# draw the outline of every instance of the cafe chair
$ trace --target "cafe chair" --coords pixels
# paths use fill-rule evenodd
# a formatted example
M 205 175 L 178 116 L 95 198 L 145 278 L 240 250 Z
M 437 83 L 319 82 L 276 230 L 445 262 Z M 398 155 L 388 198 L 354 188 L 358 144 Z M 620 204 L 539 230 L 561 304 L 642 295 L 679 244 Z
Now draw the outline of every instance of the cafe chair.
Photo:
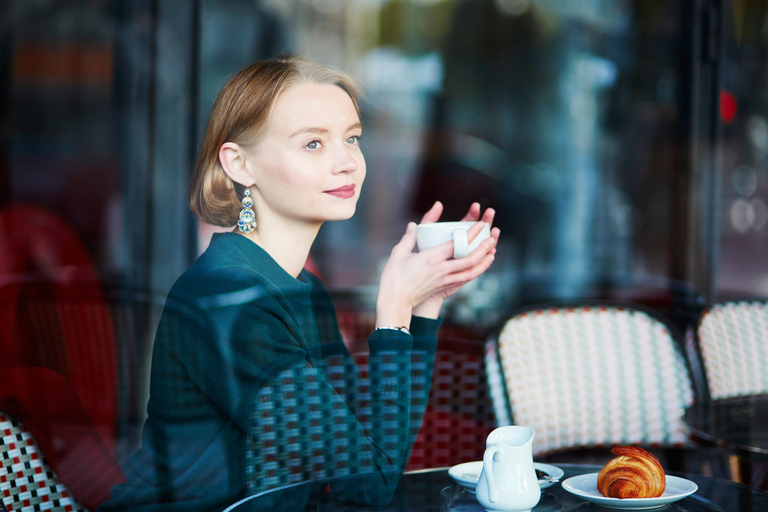
M 48 510 L 56 512 L 77 512 L 86 510 L 60 481 L 41 452 L 31 433 L 22 424 L 0 410 L 0 494 L 4 508 L 8 512 L 40 510 Z
M 289 368 L 276 375 L 269 384 L 262 387 L 255 399 L 245 444 L 245 473 L 247 494 L 258 493 L 306 482 L 334 482 L 335 489 L 349 496 L 356 495 L 361 499 L 386 500 L 394 489 L 385 485 L 386 475 L 402 473 L 406 460 L 394 458 L 404 454 L 400 451 L 404 442 L 413 443 L 418 427 L 410 418 L 411 411 L 404 409 L 395 401 L 375 400 L 374 393 L 386 395 L 397 392 L 397 364 L 392 358 L 409 356 L 384 351 L 376 359 L 361 354 L 354 358 L 333 343 L 322 348 L 322 365 Z M 409 389 L 412 399 L 423 407 L 426 398 L 425 379 L 414 379 Z M 413 353 L 411 368 L 414 376 L 431 368 L 421 354 Z M 365 478 L 383 471 L 382 489 L 377 489 L 364 482 Z M 381 389 L 373 392 L 368 372 L 382 372 Z M 344 420 L 346 407 L 354 412 L 360 428 L 351 428 Z M 306 496 L 291 495 L 280 499 L 280 510 L 298 510 L 304 507 L 285 507 L 285 498 L 301 502 Z M 371 432 L 376 432 L 378 444 L 374 451 L 364 439 Z M 273 510 L 277 503 L 259 502 L 260 510 Z M 333 396 L 329 386 L 336 390 L 337 395 Z
M 691 404 L 694 398 L 692 384 L 686 362 L 670 326 L 650 311 L 623 304 L 593 302 L 582 305 L 551 304 L 520 310 L 505 322 L 498 335 L 499 363 L 508 399 L 512 423 L 535 428 L 534 456 L 587 448 L 608 448 L 615 445 L 631 444 L 663 448 L 691 446 L 680 427 L 678 416 L 682 408 Z
M 118 380 L 117 349 L 113 324 L 102 286 L 97 280 L 65 277 L 51 278 L 44 274 L 29 273 L 16 276 L 4 276 L 0 290 L 0 343 L 4 348 L 0 368 L 19 367 L 42 367 L 66 376 L 69 384 L 75 391 L 107 447 L 113 451 L 116 435 L 116 423 L 118 412 Z
M 511 425 L 511 413 L 500 362 L 497 339 L 492 336 L 485 345 L 485 370 L 487 381 L 488 392 L 491 399 L 497 426 L 506 426 Z
M 423 421 L 410 458 L 406 467 L 406 471 L 449 466 L 473 460 L 482 460 L 487 435 L 499 424 L 488 384 L 485 361 L 485 344 L 479 341 L 457 338 L 440 337 L 435 358 L 432 384 Z
M 435 356 L 430 391 L 415 384 L 411 390 L 412 398 L 426 401 L 424 417 L 417 430 L 410 430 L 409 435 L 414 436 L 412 450 L 403 471 L 413 471 L 427 468 L 444 467 L 472 460 L 481 460 L 487 436 L 497 425 L 492 401 L 488 392 L 484 360 L 484 342 L 464 339 L 440 338 Z M 297 456 L 285 456 L 286 463 L 279 463 L 260 447 L 273 434 L 267 424 L 253 439 L 254 446 L 248 451 L 247 469 L 268 468 L 257 474 L 248 474 L 253 489 L 268 489 L 305 481 L 347 476 L 350 467 L 346 461 L 353 456 L 341 440 L 332 455 L 332 461 L 326 460 L 320 454 L 308 464 Z M 353 409 L 363 407 L 362 422 L 365 428 L 388 411 L 381 411 L 375 416 L 363 410 L 369 399 L 368 381 L 369 357 L 367 353 L 357 353 L 350 356 L 330 350 L 322 364 L 324 378 Z M 412 355 L 412 370 L 422 374 L 429 371 L 426 355 L 415 351 Z M 265 411 L 272 411 L 280 399 L 268 393 L 258 406 Z M 283 438 L 300 437 L 289 430 L 280 434 Z
M 487 436 L 498 424 L 488 385 L 484 360 L 484 344 L 474 340 L 458 338 L 440 337 L 435 357 L 430 392 L 425 398 L 427 402 L 423 420 L 414 443 L 405 471 L 448 466 L 472 460 L 481 460 Z M 354 381 L 349 377 L 356 373 L 343 365 L 346 359 L 335 356 L 324 360 L 327 379 L 340 394 L 354 393 L 353 401 L 364 402 L 366 389 L 363 381 Z M 353 354 L 353 359 L 363 378 L 367 374 L 368 355 L 364 353 Z M 416 370 L 425 372 L 423 354 L 414 352 L 412 364 Z
M 698 327 L 698 342 L 710 395 L 713 399 L 754 394 L 768 393 L 768 313 L 768 299 L 726 301 L 712 305 L 703 314 Z
M 19 275 L 8 275 L 0 277 L 0 343 L 4 349 L 0 365 L 0 410 L 26 425 L 41 450 L 47 454 L 47 463 L 84 506 L 92 510 L 109 496 L 109 491 L 115 483 L 124 479 L 119 465 L 140 442 L 141 426 L 146 416 L 148 370 L 151 341 L 165 299 L 149 292 L 109 288 L 90 278 L 77 274 L 58 275 L 26 273 Z

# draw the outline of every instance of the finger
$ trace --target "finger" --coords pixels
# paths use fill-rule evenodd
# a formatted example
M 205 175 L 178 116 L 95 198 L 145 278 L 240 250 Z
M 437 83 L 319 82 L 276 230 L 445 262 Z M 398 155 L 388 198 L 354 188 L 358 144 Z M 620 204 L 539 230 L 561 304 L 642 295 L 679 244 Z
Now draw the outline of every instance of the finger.
M 439 245 L 432 247 L 421 252 L 432 262 L 444 261 L 453 258 L 454 252 L 454 242 L 451 240 Z
M 495 244 L 493 244 L 497 246 L 500 235 L 500 229 L 498 228 L 492 228 L 491 231 L 491 238 L 495 240 Z
M 467 231 L 467 235 L 468 243 L 472 243 L 476 237 L 482 231 L 485 226 L 484 222 L 477 222 Z
M 408 251 L 413 251 L 416 245 L 416 224 L 413 222 L 409 222 L 407 226 L 406 231 L 401 239 L 396 246 Z
M 492 226 L 495 217 L 496 211 L 492 208 L 487 208 L 483 214 L 482 218 L 482 222 L 485 222 Z
M 490 238 L 483 241 L 477 248 L 464 258 L 450 260 L 445 262 L 444 266 L 441 270 L 446 275 L 457 273 L 476 266 L 495 246 L 495 240 Z
M 443 284 L 445 287 L 459 284 L 464 285 L 478 277 L 488 269 L 495 259 L 495 256 L 491 254 L 486 254 L 477 264 L 458 272 L 453 273 L 445 277 Z
M 442 214 L 443 210 L 443 206 L 440 201 L 436 201 L 432 207 L 425 213 L 421 220 L 421 223 L 430 223 L 437 222 Z
M 479 220 L 481 208 L 479 202 L 473 202 L 470 206 L 468 211 L 466 215 L 460 221 L 475 221 Z

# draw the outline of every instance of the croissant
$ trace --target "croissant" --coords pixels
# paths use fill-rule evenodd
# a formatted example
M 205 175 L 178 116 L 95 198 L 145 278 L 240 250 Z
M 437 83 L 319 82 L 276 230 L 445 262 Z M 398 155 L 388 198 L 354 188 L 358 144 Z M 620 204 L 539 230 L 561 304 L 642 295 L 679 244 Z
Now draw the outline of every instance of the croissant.
M 617 456 L 606 464 L 598 474 L 597 483 L 598 490 L 603 496 L 607 497 L 624 499 L 629 498 L 648 498 L 661 496 L 666 486 L 666 480 L 664 470 L 656 457 L 642 448 L 625 446 L 617 446 L 610 451 Z

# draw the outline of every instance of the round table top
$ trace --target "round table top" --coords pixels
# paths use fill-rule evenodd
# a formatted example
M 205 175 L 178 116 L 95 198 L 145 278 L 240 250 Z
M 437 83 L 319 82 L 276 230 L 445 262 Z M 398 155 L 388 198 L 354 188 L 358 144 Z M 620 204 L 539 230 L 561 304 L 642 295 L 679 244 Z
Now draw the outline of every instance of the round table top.
M 682 428 L 691 438 L 700 443 L 719 446 L 731 450 L 736 454 L 768 461 L 768 394 L 719 399 L 694 405 L 686 409 L 682 417 Z
M 436 469 L 405 474 L 401 476 L 395 495 L 389 504 L 375 507 L 343 502 L 333 497 L 331 493 L 322 493 L 310 499 L 303 509 L 314 511 L 353 512 L 357 511 L 374 512 L 485 512 L 474 496 L 452 480 L 448 473 L 448 468 Z M 733 482 L 699 475 L 681 474 L 676 475 L 694 482 L 699 487 L 695 493 L 672 504 L 655 510 L 674 510 L 678 512 L 768 512 L 768 492 Z M 559 482 L 542 491 L 541 500 L 532 512 L 607 511 L 611 510 L 593 504 L 565 490 Z M 565 471 L 564 480 L 570 477 L 599 471 L 600 466 L 553 463 Z M 251 510 L 264 510 L 258 495 L 246 499 L 227 510 L 231 512 L 243 512 Z M 279 509 L 279 501 L 271 500 L 269 510 Z M 290 489 L 281 489 L 269 492 L 294 493 L 292 485 Z

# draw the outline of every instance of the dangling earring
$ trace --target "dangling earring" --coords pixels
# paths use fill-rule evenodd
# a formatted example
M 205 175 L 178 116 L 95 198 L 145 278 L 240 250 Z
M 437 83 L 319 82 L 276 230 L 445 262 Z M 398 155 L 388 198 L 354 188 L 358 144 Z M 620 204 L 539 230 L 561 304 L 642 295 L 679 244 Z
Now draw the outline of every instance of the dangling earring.
M 241 200 L 244 207 L 239 214 L 239 219 L 237 223 L 238 227 L 241 232 L 248 233 L 256 229 L 257 224 L 255 220 L 255 215 L 251 207 L 253 205 L 253 201 L 250 196 L 251 192 L 247 187 L 244 192 L 244 198 Z

